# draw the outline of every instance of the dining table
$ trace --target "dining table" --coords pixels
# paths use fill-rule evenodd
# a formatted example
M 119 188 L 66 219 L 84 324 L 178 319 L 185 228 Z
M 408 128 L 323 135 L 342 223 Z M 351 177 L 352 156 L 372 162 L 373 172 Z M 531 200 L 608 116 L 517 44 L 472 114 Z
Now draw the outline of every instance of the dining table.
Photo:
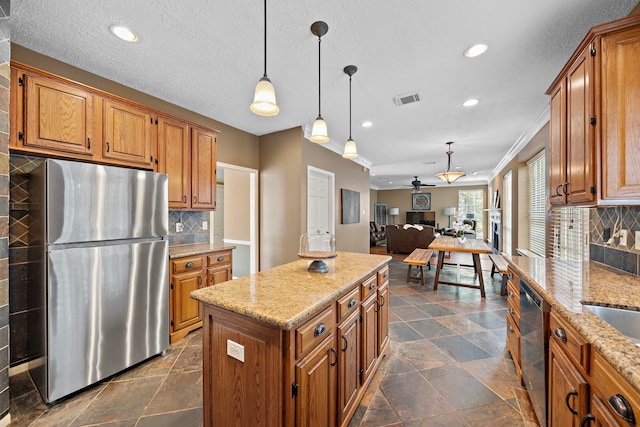
M 427 248 L 438 251 L 437 265 L 434 282 L 434 291 L 437 290 L 439 284 L 465 287 L 470 288 L 479 289 L 482 298 L 485 298 L 485 291 L 480 260 L 480 254 L 491 254 L 493 251 L 491 247 L 481 239 L 470 238 L 460 239 L 456 237 L 442 236 L 435 238 Z M 478 284 L 472 284 L 440 280 L 440 274 L 444 264 L 445 252 L 454 252 L 469 253 L 472 255 L 473 267 L 477 276 Z

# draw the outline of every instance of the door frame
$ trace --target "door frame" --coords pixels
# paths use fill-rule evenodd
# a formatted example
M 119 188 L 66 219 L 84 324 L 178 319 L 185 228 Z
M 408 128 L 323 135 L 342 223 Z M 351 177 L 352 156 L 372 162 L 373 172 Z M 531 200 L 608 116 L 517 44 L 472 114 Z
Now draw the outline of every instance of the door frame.
M 308 233 L 309 216 L 310 210 L 309 194 L 310 180 L 310 176 L 323 177 L 328 177 L 328 222 L 329 222 L 328 226 L 329 232 L 333 235 L 335 235 L 335 174 L 331 172 L 309 165 L 307 165 L 307 211 L 305 229 Z
M 217 162 L 215 167 L 245 172 L 249 174 L 249 195 L 250 201 L 249 234 L 250 238 L 249 242 L 250 250 L 250 274 L 257 273 L 258 263 L 258 226 L 258 170 L 254 169 L 221 162 Z M 211 211 L 211 216 L 210 241 L 213 242 L 214 223 L 213 218 L 215 211 Z M 246 242 L 225 241 L 225 243 L 232 244 L 246 244 Z

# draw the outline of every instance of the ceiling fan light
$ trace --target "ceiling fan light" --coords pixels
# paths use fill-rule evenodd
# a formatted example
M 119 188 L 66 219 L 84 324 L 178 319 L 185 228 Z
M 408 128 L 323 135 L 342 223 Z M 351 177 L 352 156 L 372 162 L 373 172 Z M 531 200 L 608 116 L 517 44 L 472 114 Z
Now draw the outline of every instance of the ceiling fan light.
M 280 112 L 276 102 L 275 90 L 269 78 L 265 76 L 259 80 L 256 86 L 254 100 L 250 107 L 251 111 L 256 114 L 263 116 L 275 116 Z
M 324 120 L 321 116 L 318 116 L 314 122 L 312 129 L 312 133 L 309 139 L 311 142 L 318 143 L 325 143 L 329 141 L 329 139 L 326 122 Z
M 350 159 L 359 157 L 358 156 L 358 155 L 355 141 L 353 139 L 349 138 L 346 143 L 344 147 L 344 152 L 342 156 L 344 158 Z

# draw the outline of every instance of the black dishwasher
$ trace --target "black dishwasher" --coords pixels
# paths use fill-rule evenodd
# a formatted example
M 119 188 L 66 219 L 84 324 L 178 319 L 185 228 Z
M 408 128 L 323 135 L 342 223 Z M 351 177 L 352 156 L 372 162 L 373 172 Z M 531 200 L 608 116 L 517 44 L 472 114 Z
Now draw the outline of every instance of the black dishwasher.
M 548 327 L 550 306 L 526 281 L 520 278 L 520 320 L 521 342 L 521 358 L 522 376 L 540 426 L 547 426 L 547 392 L 548 338 Z

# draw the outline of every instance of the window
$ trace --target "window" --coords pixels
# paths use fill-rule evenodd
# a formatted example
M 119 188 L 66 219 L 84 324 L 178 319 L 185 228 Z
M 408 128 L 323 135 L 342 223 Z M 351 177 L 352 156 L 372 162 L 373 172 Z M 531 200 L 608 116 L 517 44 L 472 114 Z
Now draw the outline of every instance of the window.
M 589 238 L 588 234 L 589 226 L 589 209 L 578 207 L 564 207 L 562 208 L 553 208 L 552 213 L 551 225 L 552 231 L 551 246 L 549 249 L 550 257 L 558 259 L 569 260 L 588 261 L 589 257 Z
M 545 156 L 543 150 L 527 162 L 528 176 L 528 190 L 529 198 L 528 202 L 529 224 L 529 250 L 540 256 L 545 257 L 545 224 L 546 208 L 545 191 L 546 187 L 545 170 Z
M 476 238 L 483 238 L 484 234 L 483 229 L 483 207 L 484 191 L 481 189 L 477 190 L 459 190 L 458 210 L 459 214 L 462 218 L 467 218 L 475 220 L 476 224 Z
M 503 212 L 502 221 L 503 231 L 502 235 L 503 247 L 503 252 L 510 255 L 512 254 L 512 221 L 512 171 L 508 171 L 503 178 Z

